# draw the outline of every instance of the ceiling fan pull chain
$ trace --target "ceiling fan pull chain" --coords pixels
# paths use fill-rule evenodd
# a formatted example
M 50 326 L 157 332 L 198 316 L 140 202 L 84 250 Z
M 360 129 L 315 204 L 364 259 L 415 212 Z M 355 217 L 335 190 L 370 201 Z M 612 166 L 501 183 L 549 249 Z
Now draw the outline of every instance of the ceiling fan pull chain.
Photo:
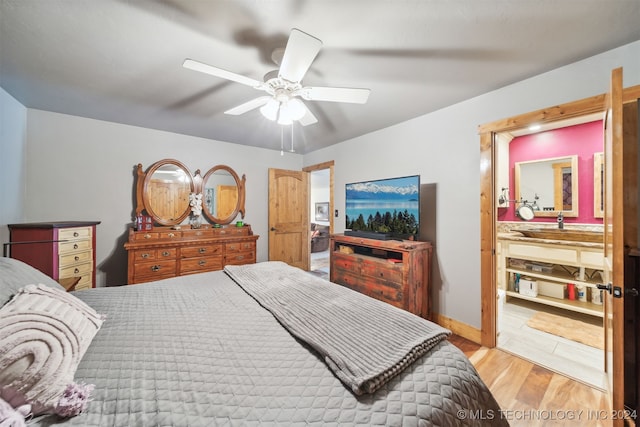
M 284 154 L 284 127 L 282 126 L 280 126 L 281 132 L 281 156 L 285 155 Z
M 293 142 L 294 136 L 294 127 L 293 123 L 290 125 L 291 129 L 291 147 L 290 152 L 295 152 L 294 147 L 294 140 Z

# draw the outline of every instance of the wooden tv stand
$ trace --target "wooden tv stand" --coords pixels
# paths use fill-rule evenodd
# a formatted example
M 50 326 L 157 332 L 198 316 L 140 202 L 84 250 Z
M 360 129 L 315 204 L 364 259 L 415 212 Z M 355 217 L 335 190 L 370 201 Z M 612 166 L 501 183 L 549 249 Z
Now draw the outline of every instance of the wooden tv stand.
M 342 285 L 425 318 L 430 316 L 429 284 L 432 246 L 430 242 L 424 242 L 405 240 L 380 240 L 335 234 L 330 237 L 330 281 Z

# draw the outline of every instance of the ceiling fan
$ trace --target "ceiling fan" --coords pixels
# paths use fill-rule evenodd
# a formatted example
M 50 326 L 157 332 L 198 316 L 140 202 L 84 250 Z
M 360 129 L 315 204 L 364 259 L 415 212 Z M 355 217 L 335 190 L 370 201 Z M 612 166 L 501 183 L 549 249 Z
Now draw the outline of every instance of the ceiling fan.
M 295 119 L 304 126 L 316 123 L 317 119 L 299 98 L 309 101 L 319 101 L 342 102 L 363 104 L 367 102 L 370 90 L 363 88 L 354 88 L 303 86 L 302 80 L 313 61 L 319 52 L 322 45 L 321 40 L 294 28 L 291 32 L 283 53 L 281 49 L 276 49 L 273 58 L 282 54 L 280 62 L 276 59 L 279 69 L 266 73 L 263 82 L 191 59 L 185 59 L 183 67 L 229 80 L 246 85 L 258 90 L 265 91 L 268 95 L 258 97 L 226 111 L 225 114 L 239 115 L 260 107 L 261 112 L 266 118 L 284 125 L 292 124 Z

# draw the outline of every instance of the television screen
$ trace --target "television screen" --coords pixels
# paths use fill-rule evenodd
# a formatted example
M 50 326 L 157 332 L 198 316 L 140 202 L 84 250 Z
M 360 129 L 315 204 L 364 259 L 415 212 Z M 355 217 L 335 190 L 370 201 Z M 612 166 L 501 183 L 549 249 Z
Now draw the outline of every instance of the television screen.
M 418 235 L 419 229 L 419 215 L 420 175 L 377 180 L 346 184 L 346 207 L 345 211 L 346 219 L 345 228 L 349 230 L 383 233 L 404 238 Z

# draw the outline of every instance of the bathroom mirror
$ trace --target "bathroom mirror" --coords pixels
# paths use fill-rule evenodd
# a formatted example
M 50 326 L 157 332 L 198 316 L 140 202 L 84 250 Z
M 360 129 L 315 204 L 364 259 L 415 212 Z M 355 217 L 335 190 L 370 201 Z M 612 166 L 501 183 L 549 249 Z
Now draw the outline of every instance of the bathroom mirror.
M 154 163 L 145 174 L 141 171 L 142 165 L 138 164 L 138 208 L 136 214 L 140 214 L 142 210 L 140 206 L 140 198 L 147 213 L 157 223 L 161 225 L 174 225 L 179 224 L 190 214 L 189 194 L 194 191 L 194 183 L 191 173 L 181 162 L 171 159 L 166 159 Z
M 601 152 L 597 153 L 594 153 L 594 218 L 603 218 L 604 214 L 604 196 L 603 192 L 604 186 L 604 154 Z
M 552 158 L 520 162 L 515 163 L 515 199 L 525 201 L 532 207 L 535 217 L 555 217 L 561 211 L 565 217 L 578 217 L 578 176 L 577 155 L 572 156 Z
M 245 177 L 239 178 L 235 171 L 229 167 L 224 165 L 217 165 L 208 171 L 203 178 L 202 190 L 203 198 L 203 213 L 211 222 L 219 224 L 227 224 L 233 221 L 239 213 L 244 219 L 244 189 Z

